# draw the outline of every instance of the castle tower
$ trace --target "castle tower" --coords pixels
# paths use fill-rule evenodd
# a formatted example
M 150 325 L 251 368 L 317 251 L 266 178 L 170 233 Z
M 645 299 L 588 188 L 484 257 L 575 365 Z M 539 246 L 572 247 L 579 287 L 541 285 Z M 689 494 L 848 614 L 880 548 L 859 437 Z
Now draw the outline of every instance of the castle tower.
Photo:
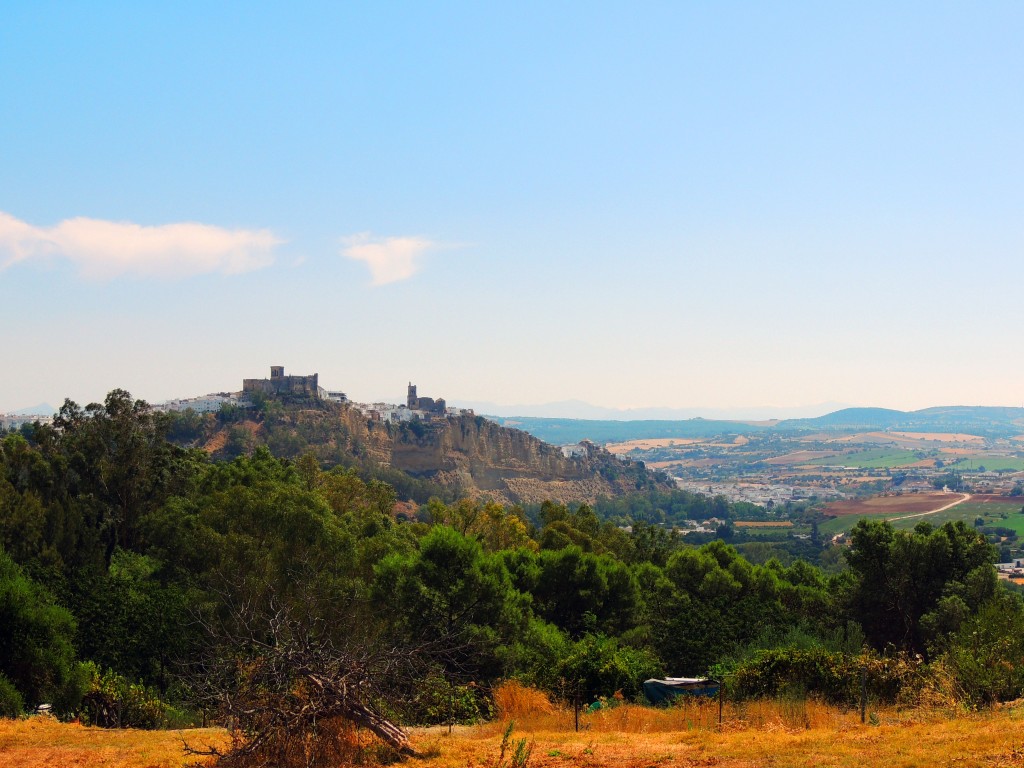
M 415 409 L 417 405 L 417 387 L 410 382 L 408 385 L 407 402 L 407 407 L 410 409 Z
M 279 379 L 284 378 L 284 366 L 271 366 L 271 379 Z

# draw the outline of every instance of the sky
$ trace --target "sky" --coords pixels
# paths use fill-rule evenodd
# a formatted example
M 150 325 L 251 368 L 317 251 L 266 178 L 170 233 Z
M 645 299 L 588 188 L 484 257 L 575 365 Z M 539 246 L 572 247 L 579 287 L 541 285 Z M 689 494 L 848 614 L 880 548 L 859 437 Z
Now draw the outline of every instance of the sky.
M 0 412 L 70 398 L 84 405 L 119 387 L 149 401 L 234 389 L 277 364 L 362 400 L 403 401 L 409 380 L 426 396 L 507 404 L 582 401 L 606 408 L 801 408 L 824 402 L 909 409 L 935 405 L 1024 405 L 1024 301 L 1023 3 L 757 2 L 97 3 L 5 3 L 0 40 Z

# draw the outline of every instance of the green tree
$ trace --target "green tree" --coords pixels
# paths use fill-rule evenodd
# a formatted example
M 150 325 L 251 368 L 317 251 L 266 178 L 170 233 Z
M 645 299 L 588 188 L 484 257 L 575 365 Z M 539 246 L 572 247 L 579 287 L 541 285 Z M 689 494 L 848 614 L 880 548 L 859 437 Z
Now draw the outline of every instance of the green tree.
M 27 706 L 33 707 L 41 703 L 52 703 L 59 711 L 68 712 L 76 705 L 84 686 L 75 657 L 73 642 L 75 623 L 70 613 L 56 604 L 53 598 L 44 588 L 27 578 L 9 556 L 0 549 L 0 677 L 6 678 L 17 690 Z
M 966 617 L 973 614 L 996 591 L 996 577 L 992 564 L 996 554 L 983 536 L 960 521 L 945 524 L 937 529 L 923 522 L 912 531 L 896 531 L 889 523 L 863 519 L 851 531 L 851 545 L 846 554 L 853 580 L 845 599 L 850 617 L 860 623 L 869 642 L 880 650 L 889 644 L 908 651 L 926 654 L 943 633 L 955 631 Z
M 497 648 L 521 632 L 527 617 L 525 599 L 515 588 L 500 556 L 486 554 L 479 542 L 446 526 L 435 526 L 420 542 L 416 553 L 390 555 L 377 566 L 374 599 L 389 612 L 392 620 L 406 636 L 419 640 L 432 638 L 437 640 L 446 655 L 462 669 L 490 676 L 497 674 L 499 667 Z
M 570 636 L 577 638 L 588 632 L 598 631 L 617 634 L 635 626 L 639 604 L 639 590 L 635 579 L 627 566 L 606 555 L 597 555 L 584 551 L 578 546 L 573 545 L 557 550 L 543 550 L 538 559 L 540 571 L 534 593 L 536 611 L 545 619 L 564 629 Z
M 948 647 L 942 658 L 954 672 L 961 688 L 974 704 L 983 705 L 1019 698 L 1024 692 L 1024 666 L 1019 662 L 1024 656 L 1024 604 L 1018 596 L 1005 593 L 986 601 L 974 615 L 964 620 L 961 626 L 948 640 Z

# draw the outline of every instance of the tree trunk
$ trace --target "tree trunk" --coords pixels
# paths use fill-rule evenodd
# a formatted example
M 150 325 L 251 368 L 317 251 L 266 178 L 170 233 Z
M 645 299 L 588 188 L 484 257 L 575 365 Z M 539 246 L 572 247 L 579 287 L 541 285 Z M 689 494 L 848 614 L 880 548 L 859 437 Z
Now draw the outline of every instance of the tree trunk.
M 412 746 L 406 733 L 403 729 L 363 703 L 349 699 L 345 701 L 343 705 L 344 709 L 343 716 L 355 723 L 368 729 L 403 755 L 419 756 Z

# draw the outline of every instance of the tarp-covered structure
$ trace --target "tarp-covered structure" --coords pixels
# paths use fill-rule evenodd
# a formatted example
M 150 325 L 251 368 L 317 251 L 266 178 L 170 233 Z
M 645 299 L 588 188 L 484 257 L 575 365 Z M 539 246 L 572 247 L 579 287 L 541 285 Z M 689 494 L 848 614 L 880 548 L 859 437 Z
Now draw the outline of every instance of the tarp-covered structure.
M 707 678 L 680 678 L 671 677 L 660 679 L 648 679 L 643 684 L 643 692 L 650 702 L 657 705 L 669 703 L 680 695 L 703 696 L 717 696 L 720 687 L 718 682 Z

